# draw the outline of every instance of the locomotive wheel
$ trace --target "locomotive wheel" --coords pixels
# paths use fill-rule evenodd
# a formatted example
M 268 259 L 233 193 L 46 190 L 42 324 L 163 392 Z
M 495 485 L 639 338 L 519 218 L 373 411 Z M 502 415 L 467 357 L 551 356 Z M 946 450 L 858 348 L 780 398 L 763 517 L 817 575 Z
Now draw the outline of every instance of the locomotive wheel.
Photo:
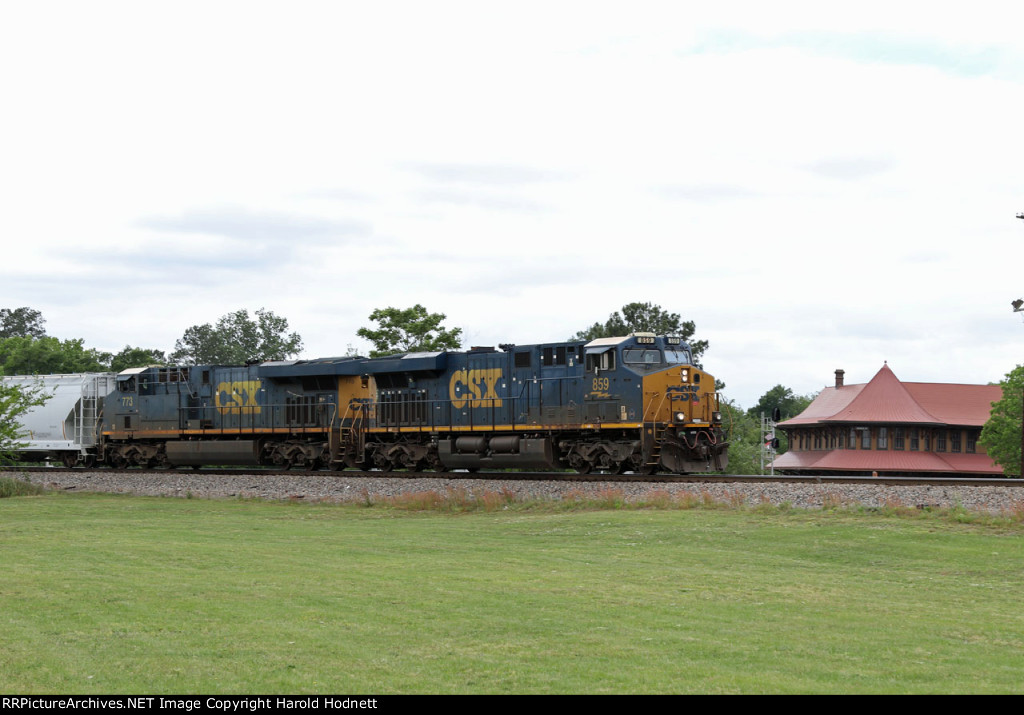
M 281 468 L 285 468 L 288 463 L 287 457 L 281 447 L 277 444 L 273 449 L 270 455 L 270 461 L 273 466 Z
M 588 474 L 592 472 L 595 466 L 589 461 L 582 458 L 578 460 L 574 460 L 573 468 L 580 474 Z
M 574 452 L 569 458 L 570 465 L 578 474 L 588 474 L 593 470 L 594 466 L 592 462 L 581 455 Z
M 365 458 L 358 460 L 354 457 L 346 457 L 345 462 L 345 466 L 354 469 L 361 471 L 369 471 L 374 468 L 374 464 L 371 459 Z

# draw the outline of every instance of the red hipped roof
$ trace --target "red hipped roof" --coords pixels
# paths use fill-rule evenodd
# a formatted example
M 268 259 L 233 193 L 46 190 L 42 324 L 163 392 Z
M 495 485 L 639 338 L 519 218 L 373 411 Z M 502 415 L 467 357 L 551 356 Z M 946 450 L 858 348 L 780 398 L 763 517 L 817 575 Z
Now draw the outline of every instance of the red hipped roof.
M 992 403 L 1002 398 L 1000 385 L 978 385 L 931 383 L 901 383 L 886 363 L 869 383 L 825 388 L 801 414 L 780 424 L 782 428 L 822 423 L 895 424 L 983 426 L 989 418 Z

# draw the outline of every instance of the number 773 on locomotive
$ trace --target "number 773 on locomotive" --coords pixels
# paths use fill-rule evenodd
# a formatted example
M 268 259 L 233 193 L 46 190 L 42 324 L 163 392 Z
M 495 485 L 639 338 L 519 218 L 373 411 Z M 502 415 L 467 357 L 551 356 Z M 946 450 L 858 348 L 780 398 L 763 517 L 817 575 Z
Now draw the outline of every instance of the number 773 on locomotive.
M 262 363 L 245 366 L 150 367 L 127 370 L 116 376 L 116 388 L 105 401 L 97 447 L 98 460 L 118 467 L 217 464 L 259 464 L 309 468 L 409 469 L 574 469 L 580 472 L 682 473 L 725 470 L 727 463 L 727 445 L 714 377 L 693 364 L 690 348 L 680 339 L 637 332 L 629 336 L 594 340 L 478 348 L 463 352 L 404 353 L 376 359 L 353 357 Z

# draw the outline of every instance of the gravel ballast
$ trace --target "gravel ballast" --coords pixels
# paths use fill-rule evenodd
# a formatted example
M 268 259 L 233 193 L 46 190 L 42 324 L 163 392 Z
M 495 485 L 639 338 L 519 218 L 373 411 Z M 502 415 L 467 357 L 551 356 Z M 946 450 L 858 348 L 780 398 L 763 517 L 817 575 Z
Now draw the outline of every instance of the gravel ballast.
M 405 493 L 462 491 L 472 495 L 495 492 L 512 495 L 518 500 L 600 497 L 614 491 L 628 501 L 645 500 L 655 493 L 679 496 L 688 493 L 697 498 L 732 504 L 758 505 L 766 503 L 811 509 L 840 505 L 929 507 L 936 508 L 961 507 L 968 510 L 1000 514 L 1024 511 L 1024 483 L 1018 486 L 834 484 L 767 482 L 745 483 L 695 482 L 680 483 L 580 482 L 531 481 L 512 479 L 451 479 L 429 476 L 409 477 L 385 476 L 361 477 L 332 474 L 271 474 L 206 475 L 179 471 L 117 472 L 77 471 L 11 473 L 12 477 L 21 478 L 50 489 L 181 497 L 360 502 L 394 497 Z

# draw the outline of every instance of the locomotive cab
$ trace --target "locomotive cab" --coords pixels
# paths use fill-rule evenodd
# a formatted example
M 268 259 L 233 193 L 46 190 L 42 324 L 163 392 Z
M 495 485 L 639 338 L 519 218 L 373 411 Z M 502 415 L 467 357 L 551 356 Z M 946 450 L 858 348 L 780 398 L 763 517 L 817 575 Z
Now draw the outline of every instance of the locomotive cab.
M 619 421 L 639 424 L 641 440 L 639 455 L 632 458 L 639 471 L 657 471 L 684 472 L 722 470 L 727 465 L 726 447 L 719 401 L 714 378 L 694 364 L 691 350 L 681 338 L 650 333 L 635 333 L 626 337 L 597 339 L 585 345 L 586 367 L 590 390 L 585 395 L 587 415 L 600 420 L 603 427 L 617 416 L 613 413 L 617 406 Z

